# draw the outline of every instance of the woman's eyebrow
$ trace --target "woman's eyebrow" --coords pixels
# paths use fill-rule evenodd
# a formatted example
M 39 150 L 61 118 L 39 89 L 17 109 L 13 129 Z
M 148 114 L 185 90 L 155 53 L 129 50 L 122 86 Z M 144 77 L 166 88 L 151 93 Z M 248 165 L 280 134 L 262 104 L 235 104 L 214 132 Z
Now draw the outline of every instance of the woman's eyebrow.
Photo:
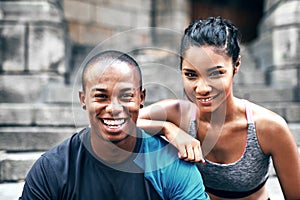
M 182 70 L 190 72 L 195 72 L 195 70 L 186 68 L 183 68 Z
M 206 70 L 208 73 L 214 71 L 218 69 L 223 68 L 223 66 L 217 66 L 210 68 Z

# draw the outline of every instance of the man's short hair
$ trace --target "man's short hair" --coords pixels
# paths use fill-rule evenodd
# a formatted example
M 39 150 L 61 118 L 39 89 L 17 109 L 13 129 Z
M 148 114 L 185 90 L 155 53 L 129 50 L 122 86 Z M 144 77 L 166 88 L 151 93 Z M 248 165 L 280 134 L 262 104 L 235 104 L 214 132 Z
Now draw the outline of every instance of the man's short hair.
M 90 59 L 88 60 L 84 66 L 84 68 L 82 74 L 82 87 L 83 91 L 85 91 L 86 85 L 86 77 L 91 66 L 96 63 L 98 62 L 103 63 L 103 67 L 106 67 L 114 63 L 120 62 L 124 62 L 134 67 L 138 73 L 138 75 L 140 86 L 140 92 L 142 89 L 142 77 L 141 70 L 138 64 L 132 57 L 127 54 L 126 53 L 114 50 L 108 50 L 99 53 L 95 55 Z

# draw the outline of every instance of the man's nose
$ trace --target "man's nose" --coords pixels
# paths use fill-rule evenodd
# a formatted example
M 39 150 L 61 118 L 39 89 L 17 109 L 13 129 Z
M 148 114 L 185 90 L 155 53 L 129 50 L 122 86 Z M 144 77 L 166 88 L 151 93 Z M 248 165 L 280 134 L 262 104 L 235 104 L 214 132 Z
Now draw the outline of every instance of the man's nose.
M 113 100 L 107 105 L 106 110 L 106 112 L 110 113 L 112 115 L 116 115 L 123 111 L 123 107 L 119 102 L 118 100 Z

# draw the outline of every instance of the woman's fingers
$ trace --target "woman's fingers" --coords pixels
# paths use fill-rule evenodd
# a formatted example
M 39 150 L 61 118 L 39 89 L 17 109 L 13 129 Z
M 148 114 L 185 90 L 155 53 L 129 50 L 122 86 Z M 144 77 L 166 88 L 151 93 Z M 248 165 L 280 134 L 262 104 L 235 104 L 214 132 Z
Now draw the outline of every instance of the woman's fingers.
M 181 159 L 186 159 L 187 157 L 187 152 L 185 146 L 184 146 L 177 148 L 178 150 L 178 157 Z
M 194 149 L 192 145 L 187 145 L 186 148 L 187 155 L 185 159 L 183 160 L 188 161 L 195 161 L 195 158 Z
M 187 145 L 185 149 L 186 149 L 186 155 L 183 159 L 186 161 L 199 162 L 203 162 L 201 163 L 205 162 L 203 158 L 201 149 L 199 145 L 194 146 L 190 145 Z
M 203 157 L 202 151 L 199 143 L 199 146 L 194 147 L 194 156 L 195 160 L 193 161 L 198 162 L 205 163 L 205 161 Z

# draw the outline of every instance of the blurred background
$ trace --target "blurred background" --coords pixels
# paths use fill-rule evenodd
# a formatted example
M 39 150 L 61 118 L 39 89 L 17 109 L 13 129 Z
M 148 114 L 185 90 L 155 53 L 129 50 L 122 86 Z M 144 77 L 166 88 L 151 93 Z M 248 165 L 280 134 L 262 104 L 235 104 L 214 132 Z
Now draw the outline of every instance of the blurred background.
M 0 199 L 13 199 L 20 194 L 24 178 L 29 168 L 39 155 L 69 136 L 79 128 L 87 124 L 87 119 L 79 104 L 77 92 L 80 87 L 80 72 L 83 61 L 100 50 L 114 49 L 125 51 L 135 57 L 141 66 L 147 95 L 146 102 L 148 104 L 164 98 L 184 98 L 180 76 L 178 51 L 181 36 L 185 28 L 194 20 L 211 16 L 220 16 L 231 20 L 240 30 L 242 37 L 242 66 L 234 83 L 234 91 L 236 96 L 250 100 L 266 107 L 283 116 L 286 120 L 299 146 L 300 140 L 300 0 L 131 0 L 21 0 L 0 0 L 0 170 Z M 281 198 L 275 172 L 272 170 L 269 186 L 274 198 Z

